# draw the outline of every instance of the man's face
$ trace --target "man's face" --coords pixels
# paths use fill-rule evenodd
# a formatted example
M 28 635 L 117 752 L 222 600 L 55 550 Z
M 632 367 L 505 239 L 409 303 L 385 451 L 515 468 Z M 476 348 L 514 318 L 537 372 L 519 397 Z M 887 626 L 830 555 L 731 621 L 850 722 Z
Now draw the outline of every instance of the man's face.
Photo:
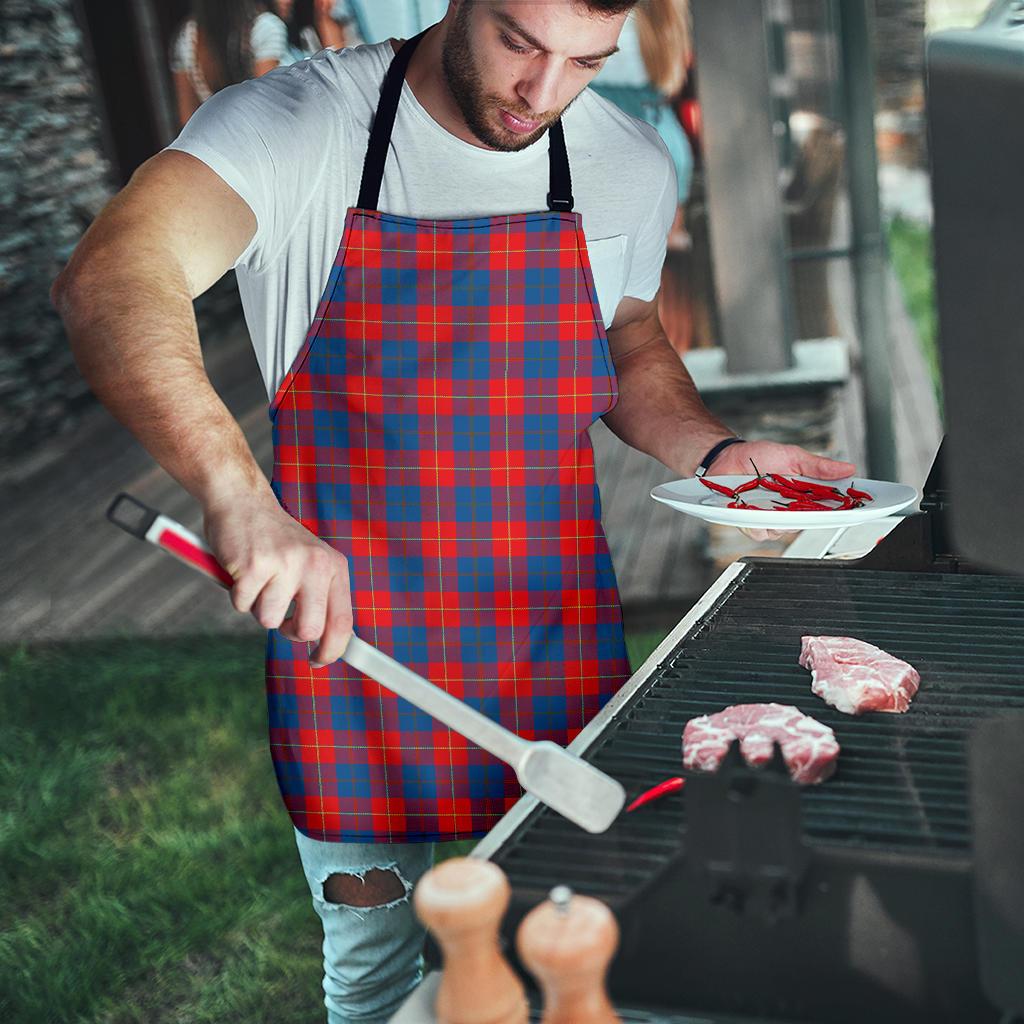
M 561 0 L 539 3 L 531 0 L 461 0 L 453 11 L 443 50 L 443 69 L 447 85 L 472 133 L 488 147 L 508 151 L 522 149 L 534 142 L 598 73 L 606 57 L 617 49 L 617 40 L 626 15 L 597 16 L 580 3 Z

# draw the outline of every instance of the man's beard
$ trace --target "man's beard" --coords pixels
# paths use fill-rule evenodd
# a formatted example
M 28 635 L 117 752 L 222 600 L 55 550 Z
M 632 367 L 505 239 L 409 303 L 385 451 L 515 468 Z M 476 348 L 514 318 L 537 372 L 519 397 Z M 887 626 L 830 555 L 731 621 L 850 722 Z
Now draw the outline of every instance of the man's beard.
M 486 145 L 496 150 L 515 151 L 523 149 L 535 142 L 561 113 L 543 117 L 542 122 L 534 131 L 524 135 L 515 133 L 495 123 L 492 118 L 499 107 L 526 121 L 538 120 L 534 113 L 518 104 L 510 104 L 501 97 L 484 92 L 481 75 L 470 48 L 468 31 L 469 3 L 462 3 L 446 36 L 442 54 L 442 65 L 448 87 L 472 133 Z

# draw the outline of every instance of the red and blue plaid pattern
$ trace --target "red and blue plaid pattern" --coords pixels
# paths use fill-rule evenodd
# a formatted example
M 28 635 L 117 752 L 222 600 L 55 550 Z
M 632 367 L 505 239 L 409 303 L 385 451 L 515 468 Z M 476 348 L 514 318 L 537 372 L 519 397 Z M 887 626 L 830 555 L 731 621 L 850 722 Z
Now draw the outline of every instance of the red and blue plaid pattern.
M 274 488 L 285 510 L 349 559 L 356 634 L 525 738 L 569 742 L 623 682 L 628 673 L 614 573 L 601 523 L 588 426 L 616 402 L 615 377 L 597 304 L 579 214 L 550 212 L 438 222 L 350 209 L 337 259 L 303 348 L 273 401 Z M 267 671 L 271 750 L 284 802 L 300 832 L 325 841 L 419 841 L 467 838 L 486 833 L 522 794 L 511 769 L 342 662 L 314 671 L 308 663 L 309 647 L 270 632 Z

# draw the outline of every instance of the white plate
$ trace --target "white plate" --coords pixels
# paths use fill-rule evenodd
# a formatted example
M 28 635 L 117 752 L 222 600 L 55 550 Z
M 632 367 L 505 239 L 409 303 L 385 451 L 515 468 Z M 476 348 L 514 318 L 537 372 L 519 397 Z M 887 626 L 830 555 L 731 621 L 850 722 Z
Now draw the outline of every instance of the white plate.
M 807 511 L 731 509 L 727 507 L 730 499 L 705 487 L 698 478 L 693 477 L 662 484 L 652 489 L 651 495 L 654 499 L 680 511 L 712 523 L 744 528 L 783 529 L 795 530 L 849 526 L 892 515 L 917 503 L 921 496 L 915 488 L 900 483 L 864 479 L 859 477 L 830 481 L 813 481 L 845 489 L 850 486 L 871 494 L 873 499 L 859 508 L 846 510 Z M 786 501 L 776 493 L 759 488 L 742 494 L 742 498 L 752 504 L 768 506 L 772 500 Z M 751 479 L 750 475 L 707 476 L 713 482 L 732 487 Z

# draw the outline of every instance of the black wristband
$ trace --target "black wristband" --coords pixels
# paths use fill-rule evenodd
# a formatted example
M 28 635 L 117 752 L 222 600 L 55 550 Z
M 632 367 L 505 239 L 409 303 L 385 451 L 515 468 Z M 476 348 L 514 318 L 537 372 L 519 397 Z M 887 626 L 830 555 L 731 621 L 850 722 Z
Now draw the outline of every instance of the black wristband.
M 740 437 L 730 437 L 719 442 L 709 450 L 699 464 L 695 472 L 695 476 L 699 478 L 705 476 L 715 459 L 727 448 L 732 445 L 738 443 L 743 443 L 744 439 Z

